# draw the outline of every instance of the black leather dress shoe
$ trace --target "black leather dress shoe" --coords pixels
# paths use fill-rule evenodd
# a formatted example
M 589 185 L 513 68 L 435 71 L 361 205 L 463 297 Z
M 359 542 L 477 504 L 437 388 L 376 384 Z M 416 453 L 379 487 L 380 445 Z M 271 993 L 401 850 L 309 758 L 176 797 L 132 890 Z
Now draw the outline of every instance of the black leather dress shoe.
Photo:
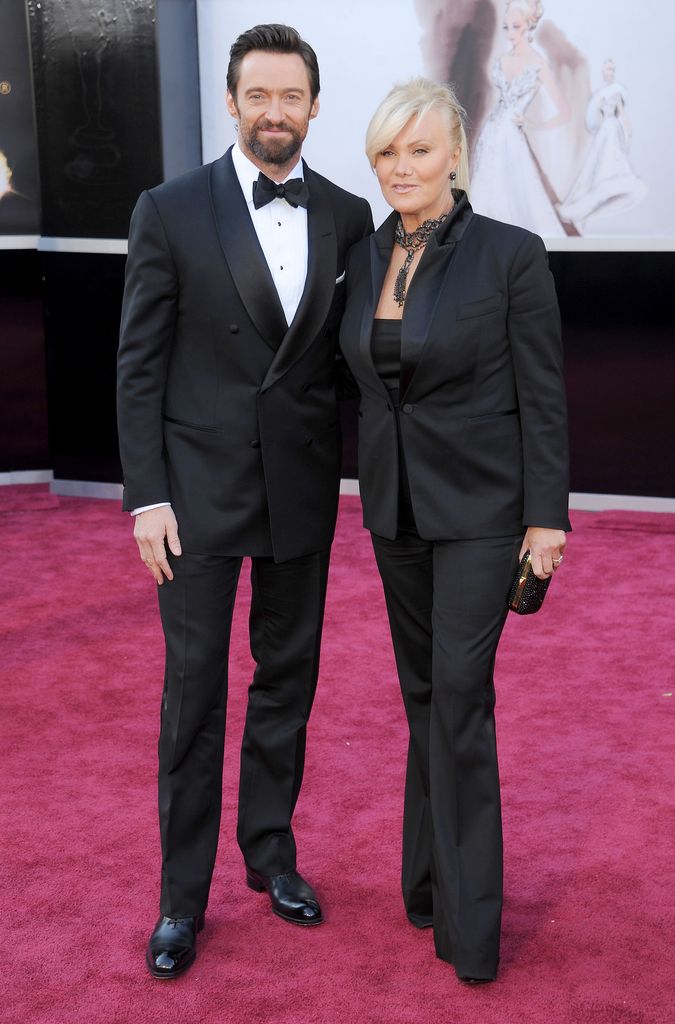
M 286 921 L 304 926 L 317 925 L 323 922 L 322 911 L 311 886 L 294 870 L 280 875 L 268 876 L 259 873 L 246 865 L 246 880 L 248 887 L 258 892 L 267 891 L 270 897 L 273 912 Z
M 180 975 L 194 962 L 196 955 L 196 934 L 203 929 L 205 919 L 203 914 L 198 917 L 193 917 L 177 919 L 161 916 L 158 920 L 149 941 L 146 953 L 146 963 L 150 972 L 155 978 L 166 979 L 174 978 Z

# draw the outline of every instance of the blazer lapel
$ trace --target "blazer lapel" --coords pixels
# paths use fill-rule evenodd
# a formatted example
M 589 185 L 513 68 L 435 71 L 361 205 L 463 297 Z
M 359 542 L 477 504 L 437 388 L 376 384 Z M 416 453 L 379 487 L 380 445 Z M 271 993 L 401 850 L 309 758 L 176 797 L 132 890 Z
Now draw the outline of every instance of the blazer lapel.
M 308 245 L 308 261 L 306 282 L 297 312 L 287 330 L 263 382 L 262 390 L 268 389 L 301 357 L 314 341 L 329 312 L 335 289 L 335 274 L 337 266 L 337 241 L 335 225 L 331 204 L 319 179 L 303 162 L 304 176 L 309 189 L 309 203 L 307 213 Z
M 362 313 L 359 344 L 362 363 L 366 365 L 374 382 L 380 391 L 386 394 L 386 387 L 377 373 L 372 357 L 371 338 L 374 317 L 391 257 L 398 214 L 393 212 L 370 238 L 370 272 L 369 291 Z
M 456 249 L 473 216 L 473 211 L 464 192 L 455 191 L 455 205 L 448 218 L 430 239 L 411 281 L 406 298 L 402 327 L 400 386 L 400 398 L 402 402 L 421 359 L 427 341 L 438 303 L 446 287 Z
M 263 339 L 276 352 L 287 330 L 285 315 L 264 255 L 260 246 L 233 164 L 230 150 L 210 166 L 209 185 L 212 209 L 220 244 L 236 287 L 249 316 Z

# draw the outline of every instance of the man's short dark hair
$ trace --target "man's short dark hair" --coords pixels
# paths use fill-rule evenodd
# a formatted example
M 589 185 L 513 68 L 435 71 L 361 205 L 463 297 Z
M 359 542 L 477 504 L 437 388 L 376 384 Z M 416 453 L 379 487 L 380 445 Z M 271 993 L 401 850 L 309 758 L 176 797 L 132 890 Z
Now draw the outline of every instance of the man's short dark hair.
M 227 88 L 235 100 L 241 64 L 245 56 L 252 51 L 263 51 L 284 54 L 298 54 L 303 60 L 308 72 L 312 103 L 320 92 L 320 81 L 318 61 L 314 50 L 293 27 L 281 24 L 262 24 L 254 27 L 241 34 L 232 45 L 227 73 Z

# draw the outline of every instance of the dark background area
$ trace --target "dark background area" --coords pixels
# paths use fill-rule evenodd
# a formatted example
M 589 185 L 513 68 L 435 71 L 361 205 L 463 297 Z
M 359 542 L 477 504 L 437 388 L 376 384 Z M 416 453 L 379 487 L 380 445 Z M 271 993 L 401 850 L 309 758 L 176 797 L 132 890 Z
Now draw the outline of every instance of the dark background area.
M 35 250 L 0 250 L 0 473 L 49 467 L 49 442 L 47 416 L 47 393 L 45 369 L 45 342 L 41 290 L 40 257 Z
M 15 57 L 23 53 L 24 100 L 32 77 L 36 97 L 37 135 L 31 118 L 22 120 L 24 164 L 38 166 L 42 189 L 42 224 L 21 231 L 65 238 L 125 238 L 134 202 L 141 190 L 200 161 L 195 0 L 53 0 L 29 1 L 21 17 L 3 18 L 23 5 L 0 0 L 4 34 L 0 39 L 0 81 L 7 78 L 6 54 L 13 54 L 16 82 L 21 80 Z M 57 479 L 114 482 L 121 480 L 115 423 L 115 363 L 125 257 L 115 253 L 10 251 L 0 249 L 0 472 L 52 468 Z M 572 491 L 674 496 L 672 449 L 675 369 L 674 320 L 675 252 L 551 252 L 550 261 L 557 285 L 563 321 L 572 455 Z M 344 476 L 356 476 L 356 403 L 349 402 L 343 408 Z M 3 220 L 6 200 L 0 200 L 0 235 L 20 233 Z M 29 64 L 29 30 L 34 76 Z

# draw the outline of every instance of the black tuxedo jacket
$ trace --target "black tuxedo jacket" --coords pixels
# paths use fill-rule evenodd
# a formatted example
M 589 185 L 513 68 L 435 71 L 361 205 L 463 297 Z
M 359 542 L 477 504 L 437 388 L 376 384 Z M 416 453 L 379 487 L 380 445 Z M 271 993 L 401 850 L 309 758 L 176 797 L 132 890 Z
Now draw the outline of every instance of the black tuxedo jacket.
M 553 281 L 542 240 L 525 230 L 474 214 L 464 193 L 457 192 L 455 208 L 429 242 L 409 286 L 402 323 L 400 395 L 400 427 L 415 518 L 420 536 L 425 539 L 466 539 L 515 534 L 528 525 L 568 530 L 568 448 L 559 314 Z M 375 369 L 371 354 L 371 326 L 392 251 L 397 214 L 393 213 L 371 238 L 358 242 L 348 258 L 346 308 L 341 331 L 341 347 L 361 391 L 359 430 L 359 472 L 365 527 L 391 540 L 397 533 L 398 471 L 396 419 L 388 394 Z
M 184 550 L 213 554 L 273 555 L 278 562 L 316 551 L 331 544 L 339 488 L 340 442 L 334 383 L 337 333 L 344 304 L 344 265 L 348 247 L 373 229 L 369 206 L 304 166 L 310 196 L 308 210 L 308 275 L 300 306 L 289 328 L 258 239 L 228 151 L 222 158 L 142 194 L 132 216 L 121 327 L 118 382 L 118 422 L 124 478 L 124 509 L 170 500 L 175 511 Z

